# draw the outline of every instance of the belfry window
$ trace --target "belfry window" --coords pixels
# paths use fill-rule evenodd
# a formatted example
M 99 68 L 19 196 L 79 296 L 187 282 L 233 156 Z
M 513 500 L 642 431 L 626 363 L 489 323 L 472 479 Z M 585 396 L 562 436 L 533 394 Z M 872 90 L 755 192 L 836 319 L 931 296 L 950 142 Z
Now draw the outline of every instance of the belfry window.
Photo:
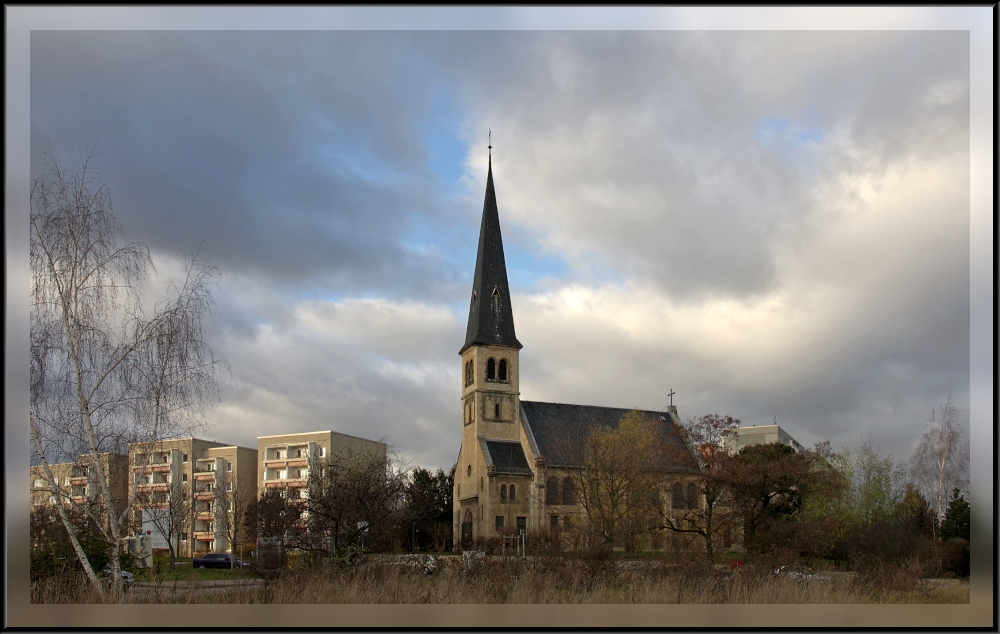
M 507 503 L 508 498 L 507 493 L 507 485 L 501 485 L 500 490 L 500 503 Z
M 507 364 L 506 360 L 501 360 L 499 363 L 498 377 L 499 381 L 504 382 L 508 381 L 507 374 Z
M 487 366 L 486 377 L 487 381 L 496 381 L 496 363 L 494 359 L 490 358 L 487 362 Z
M 500 413 L 501 407 L 499 403 L 498 403 L 494 405 L 494 418 L 500 418 Z
M 515 502 L 516 500 L 516 494 L 515 485 L 511 484 L 509 488 L 509 501 L 511 502 Z

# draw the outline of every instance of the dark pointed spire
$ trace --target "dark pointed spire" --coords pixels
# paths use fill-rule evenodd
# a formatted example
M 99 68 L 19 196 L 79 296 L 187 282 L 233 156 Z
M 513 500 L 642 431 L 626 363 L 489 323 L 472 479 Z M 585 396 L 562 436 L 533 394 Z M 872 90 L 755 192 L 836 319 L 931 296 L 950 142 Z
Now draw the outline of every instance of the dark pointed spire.
M 459 354 L 474 344 L 491 344 L 523 348 L 515 334 L 496 198 L 493 181 L 490 155 L 484 205 L 468 322 L 466 341 Z

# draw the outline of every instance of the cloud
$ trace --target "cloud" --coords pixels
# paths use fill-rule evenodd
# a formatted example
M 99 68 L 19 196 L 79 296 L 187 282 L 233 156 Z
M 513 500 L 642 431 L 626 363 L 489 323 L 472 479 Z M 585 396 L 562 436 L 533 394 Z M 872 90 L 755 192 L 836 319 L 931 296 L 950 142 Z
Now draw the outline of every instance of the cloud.
M 485 133 L 492 129 L 493 166 L 522 352 L 523 397 L 622 406 L 662 407 L 671 386 L 684 415 L 728 410 L 748 421 L 785 420 L 806 444 L 826 438 L 848 442 L 867 429 L 905 458 L 929 409 L 950 393 L 969 399 L 969 33 L 960 31 L 608 32 L 325 32 L 38 31 L 31 35 L 32 175 L 44 170 L 40 149 L 46 141 L 65 156 L 94 144 L 128 237 L 145 242 L 162 258 L 201 244 L 224 272 L 210 343 L 233 367 L 234 378 L 214 416 L 218 436 L 246 444 L 257 434 L 323 428 L 389 439 L 421 465 L 449 467 L 457 450 L 458 362 L 486 175 Z

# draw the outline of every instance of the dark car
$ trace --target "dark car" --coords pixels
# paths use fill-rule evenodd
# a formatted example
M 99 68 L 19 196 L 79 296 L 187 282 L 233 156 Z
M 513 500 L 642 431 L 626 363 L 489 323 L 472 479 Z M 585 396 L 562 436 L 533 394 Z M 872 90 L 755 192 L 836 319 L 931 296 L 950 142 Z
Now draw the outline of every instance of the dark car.
M 249 562 L 245 562 L 227 553 L 212 553 L 193 560 L 193 568 L 240 568 L 250 566 Z

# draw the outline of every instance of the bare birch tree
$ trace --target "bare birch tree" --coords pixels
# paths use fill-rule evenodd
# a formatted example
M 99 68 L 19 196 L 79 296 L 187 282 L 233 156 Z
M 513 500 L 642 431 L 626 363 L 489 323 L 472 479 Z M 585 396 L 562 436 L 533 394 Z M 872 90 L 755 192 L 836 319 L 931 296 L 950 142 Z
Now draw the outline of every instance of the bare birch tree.
M 959 426 L 960 411 L 954 404 L 953 396 L 949 395 L 945 403 L 938 409 L 934 410 L 911 460 L 910 467 L 911 477 L 934 507 L 938 527 L 943 522 L 947 511 L 949 493 L 956 488 L 966 491 L 969 483 L 969 441 L 964 429 Z
M 216 271 L 193 254 L 186 262 L 185 281 L 170 287 L 172 297 L 156 305 L 148 318 L 143 308 L 142 284 L 154 266 L 146 246 L 126 241 L 114 215 L 108 189 L 85 158 L 74 173 L 66 170 L 50 155 L 50 172 L 34 181 L 30 196 L 31 334 L 31 396 L 29 418 L 35 458 L 43 468 L 59 514 L 85 573 L 101 594 L 105 592 L 78 543 L 49 463 L 82 454 L 92 454 L 90 465 L 100 497 L 110 502 L 109 475 L 98 457 L 103 452 L 127 453 L 130 443 L 151 443 L 189 429 L 192 417 L 214 394 L 219 366 L 202 338 L 201 322 L 211 307 L 211 279 Z M 120 540 L 135 502 L 134 494 L 120 513 L 109 503 L 97 524 L 106 528 L 104 537 L 110 545 L 113 591 L 121 597 Z M 144 472 L 149 464 L 138 465 Z

